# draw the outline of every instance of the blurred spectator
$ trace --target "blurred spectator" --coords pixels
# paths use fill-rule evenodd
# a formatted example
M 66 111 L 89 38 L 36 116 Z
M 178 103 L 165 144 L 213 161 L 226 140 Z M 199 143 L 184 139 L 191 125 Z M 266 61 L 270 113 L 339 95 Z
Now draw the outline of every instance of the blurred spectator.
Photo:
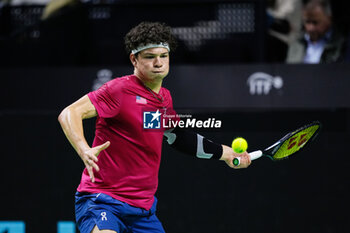
M 345 43 L 345 36 L 340 33 L 333 23 L 331 6 L 329 1 L 325 0 L 309 0 L 304 4 L 302 12 L 302 18 L 304 30 L 304 35 L 298 40 L 290 45 L 289 48 L 286 61 L 288 63 L 307 63 L 311 64 L 324 63 L 330 63 L 343 61 L 344 57 Z
M 289 44 L 295 42 L 300 35 L 302 22 L 301 17 L 302 0 L 267 0 L 267 24 L 268 28 L 267 45 L 267 62 L 284 62 L 286 58 L 287 53 Z

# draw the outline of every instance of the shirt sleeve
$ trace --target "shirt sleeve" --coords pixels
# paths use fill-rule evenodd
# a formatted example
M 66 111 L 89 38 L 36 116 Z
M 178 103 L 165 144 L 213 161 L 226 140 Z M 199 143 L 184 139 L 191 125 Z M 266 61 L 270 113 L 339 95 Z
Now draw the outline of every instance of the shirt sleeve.
M 112 88 L 110 86 L 111 84 L 116 85 L 118 85 L 118 82 L 108 82 L 101 86 L 98 90 L 88 93 L 88 97 L 89 97 L 97 112 L 100 117 L 105 118 L 111 118 L 117 115 L 119 112 L 122 101 L 123 93 L 122 94 L 122 89 L 120 85 Z

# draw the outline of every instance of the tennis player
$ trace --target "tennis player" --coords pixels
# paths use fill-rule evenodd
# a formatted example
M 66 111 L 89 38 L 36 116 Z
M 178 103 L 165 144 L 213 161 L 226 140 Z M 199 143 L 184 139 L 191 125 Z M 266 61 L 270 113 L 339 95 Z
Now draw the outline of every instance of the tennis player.
M 58 119 L 67 138 L 85 164 L 85 168 L 76 195 L 76 221 L 80 232 L 85 233 L 109 232 L 116 233 L 130 232 L 137 233 L 160 233 L 165 232 L 155 213 L 157 201 L 155 194 L 158 184 L 158 175 L 163 137 L 164 135 L 170 145 L 183 152 L 203 159 L 219 159 L 225 161 L 230 167 L 235 168 L 232 162 L 235 157 L 241 156 L 241 164 L 238 168 L 247 168 L 251 162 L 248 153 L 238 154 L 234 153 L 230 147 L 212 142 L 200 135 L 182 128 L 171 129 L 166 131 L 161 127 L 156 126 L 152 129 L 143 126 L 145 113 L 152 114 L 150 121 L 157 119 L 164 112 L 172 112 L 173 105 L 171 96 L 169 91 L 162 87 L 162 82 L 169 72 L 169 53 L 176 47 L 176 42 L 171 32 L 171 28 L 161 23 L 143 22 L 129 31 L 125 38 L 126 49 L 130 54 L 130 60 L 134 67 L 134 73 L 109 81 L 99 89 L 89 93 L 64 109 Z M 95 137 L 91 148 L 84 137 L 82 119 L 97 117 Z

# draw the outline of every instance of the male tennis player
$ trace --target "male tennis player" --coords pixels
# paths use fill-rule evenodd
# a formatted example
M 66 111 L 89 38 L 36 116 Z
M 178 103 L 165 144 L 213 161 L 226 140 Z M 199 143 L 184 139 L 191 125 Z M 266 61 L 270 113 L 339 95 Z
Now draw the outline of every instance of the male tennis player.
M 99 89 L 86 95 L 63 110 L 59 117 L 59 121 L 66 136 L 86 166 L 83 172 L 80 184 L 76 194 L 76 221 L 81 233 L 113 232 L 154 233 L 161 233 L 165 231 L 155 214 L 157 200 L 154 196 L 158 183 L 158 172 L 160 163 L 163 134 L 167 137 L 168 143 L 176 149 L 200 158 L 224 160 L 230 167 L 234 167 L 232 162 L 235 157 L 240 156 L 241 160 L 240 168 L 244 168 L 250 165 L 250 159 L 248 154 L 235 154 L 229 146 L 217 144 L 193 132 L 178 128 L 165 131 L 164 129 L 147 129 L 143 126 L 145 113 L 151 114 L 150 122 L 159 117 L 162 113 L 172 111 L 172 99 L 169 91 L 162 87 L 162 81 L 169 71 L 169 52 L 174 49 L 176 42 L 171 33 L 170 27 L 160 23 L 143 22 L 132 29 L 125 37 L 126 48 L 130 53 L 130 60 L 134 67 L 134 74 L 118 78 L 108 82 Z M 82 120 L 90 117 L 97 117 L 95 137 L 91 148 L 84 138 Z

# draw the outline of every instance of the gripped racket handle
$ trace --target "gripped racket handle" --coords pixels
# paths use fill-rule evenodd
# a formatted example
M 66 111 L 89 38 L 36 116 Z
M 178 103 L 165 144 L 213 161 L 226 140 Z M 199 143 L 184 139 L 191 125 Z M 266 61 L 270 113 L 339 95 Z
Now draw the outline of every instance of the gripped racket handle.
M 249 153 L 250 158 L 251 160 L 255 160 L 261 157 L 263 154 L 261 150 L 259 150 Z M 233 162 L 234 166 L 239 166 L 240 164 L 240 157 L 235 157 L 237 158 L 234 158 Z

